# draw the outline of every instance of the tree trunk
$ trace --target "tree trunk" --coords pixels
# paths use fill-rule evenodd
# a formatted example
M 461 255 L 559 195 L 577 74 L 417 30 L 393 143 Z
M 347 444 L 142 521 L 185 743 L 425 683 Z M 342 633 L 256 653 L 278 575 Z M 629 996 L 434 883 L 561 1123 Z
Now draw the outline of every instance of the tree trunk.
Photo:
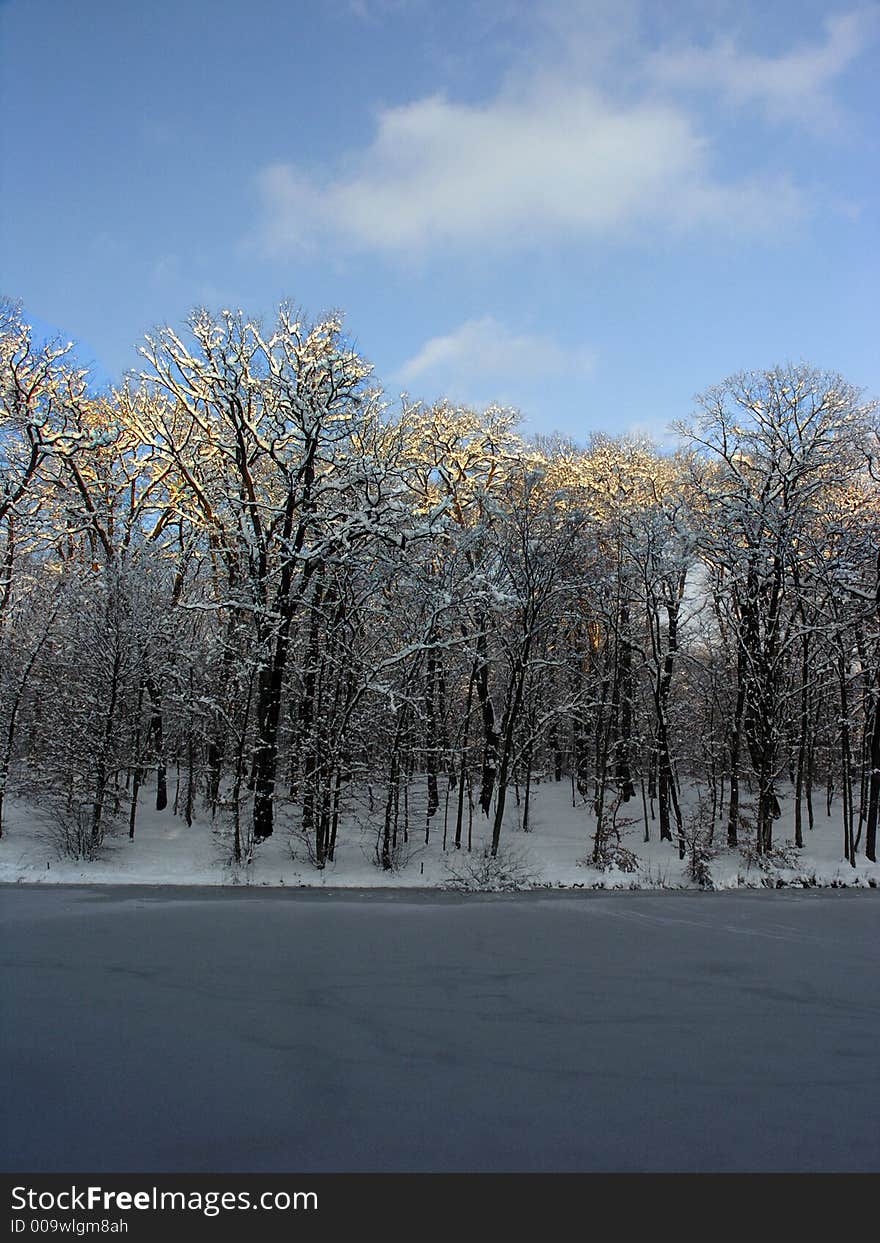
M 485 631 L 481 629 L 477 644 L 477 670 L 475 685 L 480 705 L 484 739 L 483 758 L 479 804 L 484 815 L 488 816 L 491 808 L 497 772 L 500 733 L 497 726 L 494 707 L 489 689 L 489 666 L 487 658 L 487 647 Z M 481 617 L 479 625 L 484 626 L 485 622 Z

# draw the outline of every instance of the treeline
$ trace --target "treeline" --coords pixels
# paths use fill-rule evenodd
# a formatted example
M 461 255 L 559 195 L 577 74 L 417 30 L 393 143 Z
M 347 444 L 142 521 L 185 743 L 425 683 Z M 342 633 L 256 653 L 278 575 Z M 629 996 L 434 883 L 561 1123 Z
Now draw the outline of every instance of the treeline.
M 406 840 L 441 833 L 448 850 L 471 848 L 475 824 L 499 851 L 506 803 L 514 791 L 526 826 L 535 782 L 563 779 L 596 813 L 591 858 L 600 863 L 617 847 L 623 805 L 656 808 L 656 831 L 683 854 L 688 832 L 767 853 L 783 809 L 801 846 L 818 802 L 839 809 L 844 854 L 875 859 L 880 793 L 880 440 L 873 406 L 840 377 L 801 365 L 735 376 L 699 398 L 674 455 L 633 438 L 594 437 L 586 449 L 555 439 L 523 441 L 511 411 L 386 401 L 335 319 L 309 325 L 286 306 L 268 329 L 238 314 L 197 312 L 180 333 L 165 327 L 144 341 L 142 373 L 108 396 L 96 394 L 66 345 L 36 345 L 18 307 L 4 305 L 0 330 L 0 821 L 7 789 L 50 808 L 71 853 L 93 858 L 111 828 L 135 833 L 145 785 L 167 815 L 209 814 L 228 835 L 230 858 L 245 861 L 281 823 L 303 837 L 318 868 L 333 859 L 340 822 L 356 808 L 373 832 L 378 865 L 397 867 Z M 682 804 L 685 779 L 702 786 L 697 830 Z

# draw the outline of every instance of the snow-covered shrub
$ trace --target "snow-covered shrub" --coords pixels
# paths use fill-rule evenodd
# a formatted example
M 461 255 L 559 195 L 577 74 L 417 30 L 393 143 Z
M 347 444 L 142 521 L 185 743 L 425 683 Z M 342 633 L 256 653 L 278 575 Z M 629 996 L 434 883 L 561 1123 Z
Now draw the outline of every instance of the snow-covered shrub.
M 93 861 L 102 855 L 106 837 L 112 833 L 114 826 L 107 816 L 100 816 L 96 825 L 93 804 L 86 802 L 75 802 L 70 805 L 59 803 L 49 803 L 44 816 L 42 837 L 56 852 L 59 858 L 68 858 L 81 861 Z
M 578 860 L 579 865 L 592 867 L 602 871 L 609 871 L 616 870 L 626 873 L 634 873 L 638 871 L 640 865 L 638 856 L 618 841 L 607 837 L 599 846 L 598 850 L 594 849 L 588 857 Z
M 654 864 L 649 860 L 639 866 L 640 887 L 648 889 L 663 889 L 668 887 L 668 867 L 658 862 Z
M 755 868 L 766 873 L 773 872 L 782 869 L 798 869 L 800 861 L 799 849 L 790 840 L 759 853 L 752 842 L 740 848 L 740 854 L 748 869 Z
M 294 862 L 301 863 L 305 858 L 311 867 L 318 871 L 334 867 L 337 861 L 338 844 L 334 839 L 332 858 L 329 849 L 329 844 L 323 859 L 319 859 L 316 844 L 314 832 L 304 829 L 299 825 L 295 825 L 290 828 L 288 842 L 290 857 Z M 406 859 L 398 865 L 402 867 Z
M 624 800 L 619 792 L 608 808 L 605 818 L 597 814 L 597 821 L 592 850 L 589 856 L 578 860 L 578 865 L 592 867 L 603 872 L 614 871 L 633 873 L 639 869 L 639 859 L 635 852 L 623 845 L 623 839 L 636 823 L 635 817 L 620 815 Z
M 511 847 L 500 847 L 493 858 L 490 847 L 486 846 L 470 852 L 457 850 L 445 859 L 446 888 L 464 891 L 506 892 L 532 888 L 537 882 L 527 856 Z
M 212 833 L 222 865 L 237 871 L 249 867 L 254 861 L 256 847 L 252 817 L 249 813 L 248 798 L 241 798 L 237 801 L 229 792 L 219 797 L 212 825 Z
M 373 861 L 377 867 L 387 871 L 397 872 L 401 871 L 407 866 L 414 854 L 413 843 L 412 839 L 399 834 L 396 839 L 389 842 L 386 850 L 384 845 L 382 831 L 377 831 L 373 848 Z
M 702 888 L 711 889 L 715 887 L 711 871 L 711 862 L 718 851 L 713 842 L 713 831 L 714 827 L 711 807 L 705 797 L 699 797 L 696 803 L 690 811 L 682 827 L 682 833 L 685 843 L 687 876 Z

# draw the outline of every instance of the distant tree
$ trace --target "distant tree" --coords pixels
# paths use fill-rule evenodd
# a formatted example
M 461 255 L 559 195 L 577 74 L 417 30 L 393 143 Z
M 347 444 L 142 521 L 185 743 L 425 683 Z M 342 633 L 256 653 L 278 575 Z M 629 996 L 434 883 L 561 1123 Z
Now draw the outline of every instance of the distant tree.
M 735 640 L 739 702 L 737 708 L 758 788 L 756 841 L 759 853 L 771 848 L 773 820 L 779 811 L 776 786 L 782 763 L 782 727 L 791 693 L 786 668 L 804 631 L 797 603 L 796 576 L 805 534 L 821 520 L 829 492 L 844 485 L 856 460 L 866 413 L 860 393 L 837 375 L 798 365 L 736 375 L 698 398 L 699 414 L 681 428 L 701 457 L 695 460 L 691 486 L 700 532 L 699 551 L 714 573 L 719 606 Z

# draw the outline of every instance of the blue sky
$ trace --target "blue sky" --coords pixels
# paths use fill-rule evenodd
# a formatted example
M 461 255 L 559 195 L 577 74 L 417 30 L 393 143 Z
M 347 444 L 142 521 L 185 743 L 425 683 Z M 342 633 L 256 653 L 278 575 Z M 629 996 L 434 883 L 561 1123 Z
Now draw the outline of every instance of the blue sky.
M 880 393 L 877 341 L 880 4 L 823 0 L 549 0 L 545 2 L 406 0 L 0 0 L 0 102 L 2 106 L 0 288 L 23 303 L 27 318 L 71 336 L 113 381 L 137 362 L 135 344 L 155 323 L 179 323 L 194 305 L 233 306 L 267 317 L 287 297 L 313 317 L 336 309 L 390 394 L 518 406 L 527 431 L 560 431 L 581 441 L 593 430 L 662 432 L 670 420 L 690 413 L 693 394 L 737 370 L 802 359 L 838 371 L 872 395 Z

